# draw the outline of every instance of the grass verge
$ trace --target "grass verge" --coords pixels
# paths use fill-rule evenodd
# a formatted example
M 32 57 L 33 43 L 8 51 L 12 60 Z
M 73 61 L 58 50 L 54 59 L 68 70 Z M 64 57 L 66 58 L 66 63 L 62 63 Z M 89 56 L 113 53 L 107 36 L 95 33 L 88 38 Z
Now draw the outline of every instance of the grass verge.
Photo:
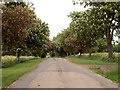
M 38 64 L 44 60 L 45 59 L 32 59 L 34 60 L 29 60 L 29 61 L 17 64 L 8 68 L 3 68 L 2 71 L 2 88 L 6 88 L 11 84 L 18 79 L 20 78 L 18 77 L 20 77 L 26 73 L 31 71 L 32 70 L 37 67 Z
M 79 64 L 117 64 L 117 61 L 108 61 L 104 59 L 102 59 L 98 57 L 94 57 L 82 56 L 81 57 L 75 56 L 69 56 L 67 57 L 66 58 L 66 59 L 74 63 Z
M 117 67 L 115 68 L 110 69 L 112 70 L 106 71 L 106 72 L 102 70 L 102 69 L 98 67 L 99 68 L 89 68 L 96 73 L 101 75 L 104 76 L 104 77 L 109 79 L 113 81 L 114 82 L 119 83 L 118 80 L 118 68 Z
M 120 74 L 118 72 L 118 66 L 117 68 L 118 63 L 118 59 L 116 57 L 114 60 L 108 61 L 108 60 L 105 55 L 104 53 L 104 57 L 102 54 L 103 53 L 99 54 L 99 56 L 94 54 L 93 56 L 89 57 L 87 56 L 89 55 L 84 55 L 80 57 L 76 56 L 70 56 L 66 57 L 66 59 L 74 63 L 84 65 L 89 65 L 87 66 L 92 65 L 92 69 L 90 66 L 89 68 L 96 73 L 101 75 L 113 81 L 114 82 L 119 83 L 119 81 L 120 81 L 118 77 L 120 77 Z M 102 66 L 106 65 L 108 68 L 109 66 L 108 65 L 110 65 L 115 66 L 113 67 L 108 70 L 103 70 L 104 67 Z M 98 65 L 98 67 L 95 66 Z M 118 58 L 120 58 L 119 56 Z

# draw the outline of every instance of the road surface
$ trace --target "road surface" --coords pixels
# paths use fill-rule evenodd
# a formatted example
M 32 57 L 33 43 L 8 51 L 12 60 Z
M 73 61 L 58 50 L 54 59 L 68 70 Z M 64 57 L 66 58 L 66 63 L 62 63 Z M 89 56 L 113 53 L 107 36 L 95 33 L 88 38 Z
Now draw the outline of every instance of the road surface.
M 18 80 L 11 85 L 10 88 L 117 88 L 117 85 L 112 83 L 111 81 L 101 76 L 94 73 L 89 70 L 82 67 L 80 65 L 74 64 L 62 58 L 49 58 L 40 63 L 39 65 L 36 69 L 25 75 L 24 75 Z

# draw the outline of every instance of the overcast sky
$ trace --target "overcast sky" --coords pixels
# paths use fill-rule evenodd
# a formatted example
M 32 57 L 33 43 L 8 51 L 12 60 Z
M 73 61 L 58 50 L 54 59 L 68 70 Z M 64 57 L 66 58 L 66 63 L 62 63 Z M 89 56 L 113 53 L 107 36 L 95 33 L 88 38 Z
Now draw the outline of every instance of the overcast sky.
M 29 0 L 29 1 L 34 3 L 35 11 L 37 15 L 38 19 L 39 18 L 43 21 L 47 22 L 49 26 L 50 32 L 50 37 L 51 39 L 55 36 L 65 28 L 67 28 L 68 27 L 70 22 L 70 18 L 67 17 L 67 14 L 68 16 L 70 12 L 75 11 L 83 11 L 86 9 L 82 6 L 78 5 L 73 5 L 72 0 Z

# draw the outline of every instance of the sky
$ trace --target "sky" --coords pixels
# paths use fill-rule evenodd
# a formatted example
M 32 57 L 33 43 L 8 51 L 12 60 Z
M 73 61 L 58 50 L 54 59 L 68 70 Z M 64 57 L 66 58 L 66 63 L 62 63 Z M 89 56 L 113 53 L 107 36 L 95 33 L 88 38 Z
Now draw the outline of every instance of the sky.
M 35 11 L 36 14 L 38 18 L 42 19 L 41 20 L 46 22 L 47 24 L 48 22 L 50 33 L 50 37 L 51 39 L 59 33 L 64 29 L 68 27 L 71 20 L 72 19 L 68 18 L 68 14 L 69 16 L 70 12 L 77 11 L 82 11 L 86 10 L 83 6 L 77 5 L 73 5 L 72 0 L 30 0 L 28 1 L 34 3 Z
M 78 11 L 84 11 L 88 8 L 83 8 L 85 7 L 78 5 L 80 4 L 74 5 L 73 5 L 72 1 L 74 0 L 26 0 L 33 3 L 34 4 L 35 12 L 38 18 L 39 18 L 43 21 L 47 23 L 48 23 L 49 28 L 50 32 L 50 39 L 52 40 L 53 37 L 57 36 L 58 32 L 59 33 L 68 27 L 71 21 L 71 19 L 67 16 L 71 13 L 69 12 Z M 118 37 L 114 37 L 115 42 L 117 40 L 118 42 Z

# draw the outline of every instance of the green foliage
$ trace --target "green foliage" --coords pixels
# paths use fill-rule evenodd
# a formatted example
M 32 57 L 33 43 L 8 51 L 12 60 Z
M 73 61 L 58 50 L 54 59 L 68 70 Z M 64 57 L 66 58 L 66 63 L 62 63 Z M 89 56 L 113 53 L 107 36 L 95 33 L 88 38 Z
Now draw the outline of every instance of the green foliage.
M 34 16 L 34 11 L 28 7 L 26 4 L 24 8 L 22 5 L 23 4 L 18 4 L 18 6 L 16 1 L 16 5 L 14 8 L 9 7 L 11 6 L 15 4 L 15 3 L 9 3 L 2 8 L 3 9 L 2 20 L 2 39 L 3 51 L 7 53 L 14 52 L 15 54 L 16 48 L 20 47 L 21 48 L 25 47 L 25 43 L 24 42 L 28 34 L 28 29 L 31 25 L 35 15 Z
M 120 43 L 114 46 L 114 51 L 116 52 L 120 52 Z
M 29 55 L 40 56 L 40 51 L 44 52 L 46 54 L 47 51 L 48 53 L 50 46 L 49 33 L 49 29 L 48 24 L 44 22 L 37 18 L 36 14 L 35 14 L 33 5 L 27 4 L 23 2 L 6 2 L 3 8 L 2 23 L 2 41 L 3 51 L 3 55 L 8 54 L 15 55 L 16 52 L 15 52 L 17 48 L 21 48 L 23 50 L 22 55 L 24 54 Z M 27 53 L 29 54 L 26 54 Z
M 65 30 L 61 33 L 57 35 L 58 36 L 53 39 L 53 43 L 55 44 L 56 48 L 59 48 L 56 50 L 60 50 L 63 49 L 66 54 L 64 55 L 68 54 L 69 55 L 76 54 L 80 52 L 81 53 L 86 52 L 90 52 L 90 55 L 92 51 L 91 49 L 96 46 L 97 46 L 98 42 L 97 43 L 97 39 L 102 37 L 102 35 L 103 37 L 102 32 L 98 32 L 96 28 L 94 27 L 96 27 L 93 23 L 91 19 L 93 19 L 92 15 L 91 17 L 91 12 L 88 10 L 84 12 L 74 12 L 70 13 L 69 17 L 72 19 L 72 20 L 68 28 L 67 29 L 63 29 Z
M 81 56 L 69 56 L 65 58 L 75 63 L 80 64 L 95 64 L 93 65 L 100 64 L 117 64 L 118 62 L 118 57 L 119 57 L 117 53 L 115 53 L 116 58 L 112 61 L 109 61 L 107 57 L 107 53 L 93 53 L 93 54 L 90 58 L 88 54 L 84 54 Z
M 23 2 L 5 2 L 5 6 L 7 7 L 14 8 L 19 5 L 21 5 L 23 7 L 27 7 L 29 5 L 27 5 Z
M 107 44 L 105 39 L 103 38 L 101 38 L 97 40 L 97 45 L 98 49 L 97 52 L 103 52 L 107 51 Z
M 2 68 L 6 68 L 11 67 L 17 64 L 26 62 L 27 61 L 35 59 L 36 58 L 31 57 L 33 58 L 29 57 L 31 58 L 23 58 L 21 57 L 18 62 L 18 60 L 17 60 L 15 56 L 2 56 Z
M 95 25 L 94 26 L 93 19 L 94 17 L 90 14 L 93 13 L 89 10 L 88 10 L 84 12 L 74 12 L 69 15 L 69 17 L 73 18 L 72 19 L 72 22 L 70 23 L 70 27 L 75 34 L 77 38 L 77 39 L 76 41 L 80 44 L 76 46 L 79 46 L 79 49 L 86 51 L 88 51 L 90 54 L 91 52 L 92 47 L 96 46 L 97 42 L 95 41 L 99 38 L 103 36 L 102 35 L 101 32 L 98 32 Z
M 45 51 L 46 53 L 49 48 L 49 41 L 50 43 L 49 36 L 49 31 L 48 24 L 45 24 L 47 23 L 40 21 L 42 20 L 36 19 L 36 22 L 35 20 L 32 26 L 29 30 L 29 34 L 26 39 L 26 41 L 25 41 L 28 48 L 29 50 L 30 48 L 30 50 L 33 54 L 35 56 L 39 56 L 40 52 L 41 51 L 45 53 Z
M 54 51 L 52 52 L 55 52 L 55 56 L 64 56 L 65 54 L 65 52 L 63 48 L 65 46 L 64 41 L 64 35 L 65 34 L 61 33 L 56 36 L 58 37 L 54 37 L 52 43 L 53 41 L 53 47 Z
M 17 63 L 16 59 L 15 61 L 16 57 L 14 56 L 10 56 L 4 55 L 6 56 L 2 56 L 2 68 L 8 67 L 13 65 Z
M 118 34 L 118 31 L 120 27 L 120 21 L 119 23 L 120 17 L 120 2 L 94 2 L 81 0 L 82 1 L 81 4 L 83 4 L 85 6 L 90 6 L 90 8 L 88 10 L 80 12 L 75 12 L 70 13 L 69 17 L 71 18 L 71 22 L 68 28 L 63 31 L 59 34 L 58 34 L 56 38 L 53 39 L 53 41 L 57 49 L 57 51 L 61 52 L 65 52 L 65 56 L 67 53 L 68 55 L 72 54 L 76 54 L 80 52 L 80 54 L 84 52 L 89 52 L 89 56 L 91 56 L 91 53 L 94 52 L 99 52 L 108 51 L 108 57 L 109 59 L 113 59 L 114 58 L 113 53 L 113 48 L 112 44 L 114 31 L 116 31 Z M 75 5 L 75 0 L 74 3 Z
M 114 31 L 118 32 L 117 31 L 119 30 L 120 26 L 120 1 L 118 2 L 92 2 L 92 0 L 91 1 L 87 1 L 83 2 L 85 1 L 83 0 L 82 4 L 86 5 L 85 6 L 85 7 L 88 6 L 92 7 L 89 9 L 91 12 L 91 17 L 92 15 L 93 19 L 91 19 L 93 24 L 96 26 L 98 32 L 102 32 L 102 35 L 106 36 L 108 51 L 108 58 L 112 59 L 113 57 L 113 48 L 112 43 Z
M 107 78 L 117 83 L 118 83 L 118 74 L 119 76 L 118 71 L 118 66 L 116 69 L 115 67 L 110 70 L 105 72 L 106 71 L 101 70 L 101 68 L 99 67 L 97 68 L 89 68 L 92 70 L 98 74 L 99 74 L 105 77 L 106 78 Z
M 120 39 L 120 29 L 116 30 L 116 37 L 117 35 Z
M 7 61 L 3 61 L 2 64 L 2 68 L 6 68 L 14 65 L 20 63 L 16 60 L 5 60 Z
M 52 50 L 50 53 L 51 58 L 52 57 L 56 56 L 55 55 L 55 54 Z
M 47 54 L 47 52 L 43 51 L 41 51 L 39 56 L 42 58 L 45 58 Z

